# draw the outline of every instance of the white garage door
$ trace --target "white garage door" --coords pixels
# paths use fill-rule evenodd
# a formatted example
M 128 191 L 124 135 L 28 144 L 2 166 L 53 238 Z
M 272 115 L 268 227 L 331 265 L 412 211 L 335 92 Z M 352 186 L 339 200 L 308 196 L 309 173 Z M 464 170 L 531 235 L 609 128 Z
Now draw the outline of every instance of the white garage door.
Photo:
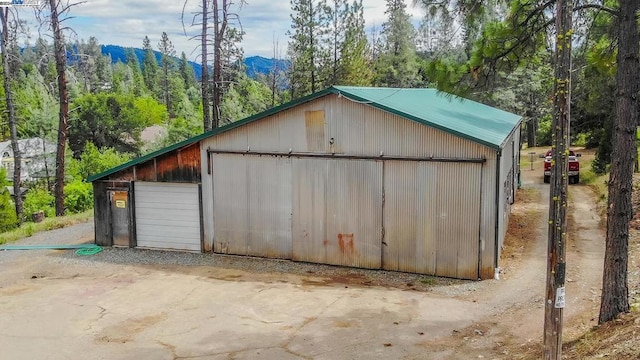
M 182 250 L 201 251 L 200 209 L 198 184 L 184 184 L 141 182 L 136 182 L 134 187 L 135 199 L 136 238 L 138 247 Z

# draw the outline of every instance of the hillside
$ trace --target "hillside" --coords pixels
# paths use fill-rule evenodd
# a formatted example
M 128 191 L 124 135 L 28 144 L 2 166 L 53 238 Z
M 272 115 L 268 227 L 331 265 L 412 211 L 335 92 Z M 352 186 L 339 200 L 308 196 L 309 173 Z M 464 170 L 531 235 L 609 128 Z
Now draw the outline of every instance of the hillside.
M 279 70 L 286 70 L 288 67 L 288 61 L 267 58 L 259 56 L 252 56 L 244 59 L 244 63 L 246 68 L 246 72 L 248 76 L 255 79 L 260 74 L 268 74 L 275 66 Z M 126 48 L 118 45 L 102 45 L 101 50 L 103 55 L 110 55 L 113 62 L 125 62 L 126 58 Z M 188 62 L 193 68 L 197 79 L 200 80 L 202 73 L 201 68 L 201 64 L 191 61 Z M 143 49 L 137 48 L 133 48 L 139 62 L 142 63 L 145 53 Z M 154 50 L 157 61 L 160 61 L 161 57 L 160 52 Z M 176 56 L 175 60 L 179 60 Z

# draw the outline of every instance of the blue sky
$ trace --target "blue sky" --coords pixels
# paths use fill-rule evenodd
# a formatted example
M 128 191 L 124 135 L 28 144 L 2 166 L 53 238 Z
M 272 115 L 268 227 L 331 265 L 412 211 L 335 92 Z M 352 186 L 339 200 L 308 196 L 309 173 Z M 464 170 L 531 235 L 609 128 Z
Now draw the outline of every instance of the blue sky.
M 179 55 L 183 50 L 191 60 L 196 58 L 198 41 L 188 39 L 199 32 L 198 27 L 190 27 L 191 20 L 201 1 L 197 0 L 187 0 L 185 11 L 185 22 L 187 35 L 185 35 L 181 19 L 184 0 L 85 0 L 87 1 L 71 9 L 71 14 L 74 18 L 69 20 L 67 25 L 74 29 L 78 38 L 87 39 L 94 35 L 100 43 L 137 47 L 141 47 L 144 36 L 149 36 L 152 45 L 156 46 L 163 31 L 167 32 Z M 272 58 L 274 40 L 278 41 L 281 55 L 285 56 L 288 38 L 285 34 L 290 27 L 290 4 L 288 0 L 247 0 L 247 4 L 242 7 L 239 12 L 241 22 L 246 34 L 242 45 L 246 56 L 259 55 Z M 367 27 L 378 26 L 384 21 L 385 0 L 363 0 Z M 413 14 L 415 19 L 421 17 L 421 9 L 410 6 L 411 0 L 407 0 L 408 11 Z M 241 0 L 235 0 L 236 4 Z

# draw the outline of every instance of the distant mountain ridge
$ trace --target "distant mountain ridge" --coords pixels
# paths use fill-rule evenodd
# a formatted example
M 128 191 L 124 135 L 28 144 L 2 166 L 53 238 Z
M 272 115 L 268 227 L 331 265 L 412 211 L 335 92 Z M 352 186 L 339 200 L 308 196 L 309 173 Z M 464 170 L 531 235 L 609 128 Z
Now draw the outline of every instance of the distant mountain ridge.
M 283 71 L 287 70 L 289 66 L 289 62 L 285 60 L 272 59 L 259 56 L 252 56 L 244 59 L 244 63 L 246 68 L 246 72 L 248 76 L 254 79 L 258 76 L 268 74 L 276 66 L 279 71 Z M 128 48 L 117 45 L 101 45 L 101 51 L 103 55 L 109 55 L 111 58 L 113 63 L 120 62 L 126 63 L 126 51 Z M 193 69 L 197 80 L 200 80 L 202 76 L 201 64 L 189 60 L 189 63 Z M 133 48 L 135 54 L 140 64 L 142 64 L 145 54 L 145 50 L 138 48 Z M 153 50 L 157 61 L 160 62 L 161 54 L 159 51 Z M 175 56 L 176 61 L 180 59 Z

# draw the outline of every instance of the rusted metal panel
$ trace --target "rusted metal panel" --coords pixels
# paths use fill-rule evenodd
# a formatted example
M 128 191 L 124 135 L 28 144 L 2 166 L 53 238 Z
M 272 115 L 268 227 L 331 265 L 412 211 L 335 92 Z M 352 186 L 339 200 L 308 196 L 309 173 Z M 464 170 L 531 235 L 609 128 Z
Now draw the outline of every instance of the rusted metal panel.
M 367 160 L 334 160 L 312 159 L 294 159 L 294 259 L 365 268 L 380 268 L 381 262 L 382 220 L 382 162 Z M 314 218 L 317 216 L 323 217 L 324 221 Z
M 213 195 L 214 199 L 213 216 L 215 229 L 214 250 L 221 253 L 270 257 L 275 258 L 291 258 L 291 220 L 292 214 L 291 195 L 291 159 L 283 157 L 213 154 Z
M 329 171 L 327 191 L 327 236 L 330 244 L 334 241 L 337 246 L 328 246 L 327 251 L 328 263 L 365 268 L 381 268 L 382 216 L 382 162 L 366 160 L 331 160 L 329 164 Z

